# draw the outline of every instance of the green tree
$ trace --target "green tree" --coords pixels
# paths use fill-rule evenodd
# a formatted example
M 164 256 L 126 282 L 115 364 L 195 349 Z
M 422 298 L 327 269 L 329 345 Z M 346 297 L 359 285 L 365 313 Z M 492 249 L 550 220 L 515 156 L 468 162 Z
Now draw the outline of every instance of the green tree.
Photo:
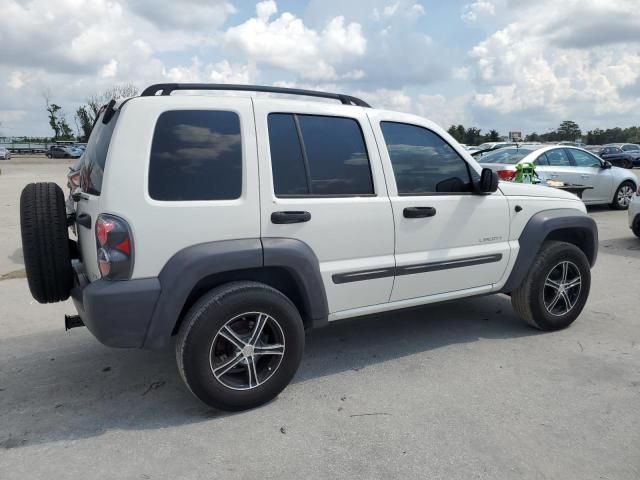
M 49 123 L 54 133 L 54 140 L 73 140 L 73 132 L 67 121 L 61 106 L 51 102 L 51 95 L 48 91 L 44 93 L 46 108 L 49 119 Z
M 486 137 L 486 141 L 492 142 L 496 142 L 500 141 L 500 136 L 498 131 L 494 129 L 492 129 L 491 131 L 490 129 L 488 136 Z
M 582 138 L 582 133 L 577 123 L 573 121 L 569 120 L 564 120 L 560 125 L 556 131 L 560 138 L 556 140 L 566 140 L 573 141 Z
M 468 145 L 477 145 L 483 142 L 482 130 L 476 127 L 470 127 L 466 129 L 465 135 L 465 139 L 464 143 Z
M 525 136 L 525 141 L 530 142 L 536 142 L 540 141 L 540 136 L 535 132 L 533 132 Z

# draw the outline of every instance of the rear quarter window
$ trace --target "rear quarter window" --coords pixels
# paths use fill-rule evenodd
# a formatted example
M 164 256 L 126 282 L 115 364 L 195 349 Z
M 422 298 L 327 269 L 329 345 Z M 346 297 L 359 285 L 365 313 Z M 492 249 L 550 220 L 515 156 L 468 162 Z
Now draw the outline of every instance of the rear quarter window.
M 170 201 L 227 200 L 239 198 L 242 191 L 242 158 L 240 120 L 237 114 L 229 111 L 191 110 L 166 111 L 159 116 L 154 133 L 152 144 L 149 171 L 149 196 L 155 200 Z
M 99 117 L 93 128 L 84 153 L 82 156 L 81 177 L 80 181 L 81 189 L 86 193 L 94 195 L 100 195 L 102 188 L 104 171 L 106 163 L 109 146 L 112 138 L 114 129 L 119 117 L 119 112 L 116 112 L 106 125 L 102 123 L 102 116 Z M 56 148 L 58 151 L 62 149 Z

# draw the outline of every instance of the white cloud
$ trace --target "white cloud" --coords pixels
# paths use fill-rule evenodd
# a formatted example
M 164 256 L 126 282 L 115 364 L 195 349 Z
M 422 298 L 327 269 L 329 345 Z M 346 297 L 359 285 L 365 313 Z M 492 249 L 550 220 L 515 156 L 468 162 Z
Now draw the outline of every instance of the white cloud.
M 115 77 L 118 71 L 118 61 L 114 59 L 111 59 L 108 63 L 103 66 L 100 71 L 100 76 L 104 78 L 108 78 Z
M 374 7 L 373 12 L 373 16 L 376 21 L 383 21 L 392 17 L 401 15 L 406 17 L 413 18 L 424 15 L 425 11 L 424 6 L 420 3 L 413 0 L 408 1 L 406 0 L 397 0 L 396 2 L 386 5 L 381 9 Z
M 463 7 L 463 12 L 461 17 L 464 22 L 468 23 L 472 23 L 477 21 L 479 17 L 487 15 L 495 15 L 496 8 L 493 2 L 488 0 L 479 0 L 471 3 L 467 4 Z
M 440 94 L 432 95 L 423 95 L 418 96 L 415 109 L 416 113 L 429 119 L 445 129 L 454 124 L 464 124 L 469 125 L 471 121 L 466 109 L 469 100 L 469 96 L 464 96 L 453 98 L 448 98 Z
M 636 10 L 630 1 L 609 1 L 585 0 L 581 2 L 539 2 L 532 8 L 521 11 L 516 19 L 475 46 L 469 53 L 476 74 L 477 92 L 471 104 L 486 118 L 496 114 L 504 117 L 528 112 L 523 121 L 539 115 L 550 127 L 563 118 L 574 118 L 589 126 L 601 122 L 605 117 L 614 118 L 632 114 L 640 109 L 640 98 L 624 96 L 624 91 L 640 81 L 640 23 L 636 21 L 638 34 L 630 41 L 626 33 L 622 36 L 616 25 L 628 25 L 628 17 L 638 18 Z M 585 17 L 592 23 L 607 20 L 608 41 L 601 37 L 597 46 L 589 45 L 589 36 L 597 35 L 597 29 L 589 33 L 584 31 Z M 567 22 L 569 18 L 574 19 L 578 6 L 582 20 Z M 562 26 L 551 34 L 549 26 L 554 22 Z
M 21 88 L 24 84 L 23 76 L 22 72 L 18 71 L 14 71 L 10 73 L 9 80 L 8 79 L 7 85 L 13 89 L 17 90 Z
M 230 49 L 244 55 L 251 61 L 259 65 L 264 65 L 294 72 L 304 78 L 315 80 L 334 80 L 341 77 L 340 66 L 345 60 L 365 55 L 367 42 L 362 34 L 360 23 L 346 23 L 344 17 L 339 16 L 334 18 L 320 31 L 307 27 L 302 20 L 287 11 L 271 21 L 271 17 L 277 12 L 277 5 L 273 0 L 257 3 L 256 16 L 237 26 L 229 28 L 223 35 L 225 45 Z
M 406 112 L 412 112 L 412 102 L 410 96 L 402 89 L 383 89 L 365 90 L 358 90 L 353 95 L 364 100 L 375 108 L 385 109 Z
M 229 83 L 244 84 L 253 83 L 257 72 L 248 65 L 231 64 L 229 61 L 225 60 L 212 64 L 203 65 L 202 61 L 197 57 L 193 57 L 190 66 L 178 66 L 167 69 L 164 73 L 165 77 L 172 82 L 197 83 L 209 82 L 216 83 Z
M 268 0 L 260 2 L 256 5 L 256 13 L 258 18 L 266 22 L 273 15 L 278 11 L 276 2 L 273 0 Z

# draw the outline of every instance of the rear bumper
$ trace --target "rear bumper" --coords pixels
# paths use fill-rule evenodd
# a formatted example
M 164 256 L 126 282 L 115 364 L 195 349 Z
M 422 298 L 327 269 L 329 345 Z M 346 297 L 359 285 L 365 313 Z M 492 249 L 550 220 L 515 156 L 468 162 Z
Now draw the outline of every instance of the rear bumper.
M 156 278 L 122 281 L 115 281 L 99 280 L 83 285 L 76 284 L 72 290 L 71 295 L 79 315 L 89 330 L 101 343 L 112 347 L 139 348 L 143 346 L 156 303 L 160 293 L 160 281 Z

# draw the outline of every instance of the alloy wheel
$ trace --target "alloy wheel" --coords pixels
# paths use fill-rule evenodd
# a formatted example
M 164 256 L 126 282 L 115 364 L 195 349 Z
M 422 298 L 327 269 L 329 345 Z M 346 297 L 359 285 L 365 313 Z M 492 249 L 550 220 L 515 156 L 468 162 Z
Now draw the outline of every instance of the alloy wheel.
M 579 269 L 573 262 L 567 261 L 562 261 L 553 267 L 550 271 L 545 280 L 543 296 L 545 308 L 550 315 L 557 316 L 561 316 L 570 312 L 575 306 L 580 296 L 582 279 Z
M 285 351 L 285 340 L 283 331 L 276 319 L 266 313 L 258 312 L 248 312 L 237 316 L 226 322 L 213 339 L 210 349 L 210 364 L 211 370 L 216 380 L 226 387 L 233 390 L 250 390 L 258 387 L 270 379 L 281 364 Z
M 633 188 L 628 185 L 624 185 L 618 190 L 617 199 L 620 206 L 624 207 L 628 207 L 630 203 L 633 196 L 634 192 Z

